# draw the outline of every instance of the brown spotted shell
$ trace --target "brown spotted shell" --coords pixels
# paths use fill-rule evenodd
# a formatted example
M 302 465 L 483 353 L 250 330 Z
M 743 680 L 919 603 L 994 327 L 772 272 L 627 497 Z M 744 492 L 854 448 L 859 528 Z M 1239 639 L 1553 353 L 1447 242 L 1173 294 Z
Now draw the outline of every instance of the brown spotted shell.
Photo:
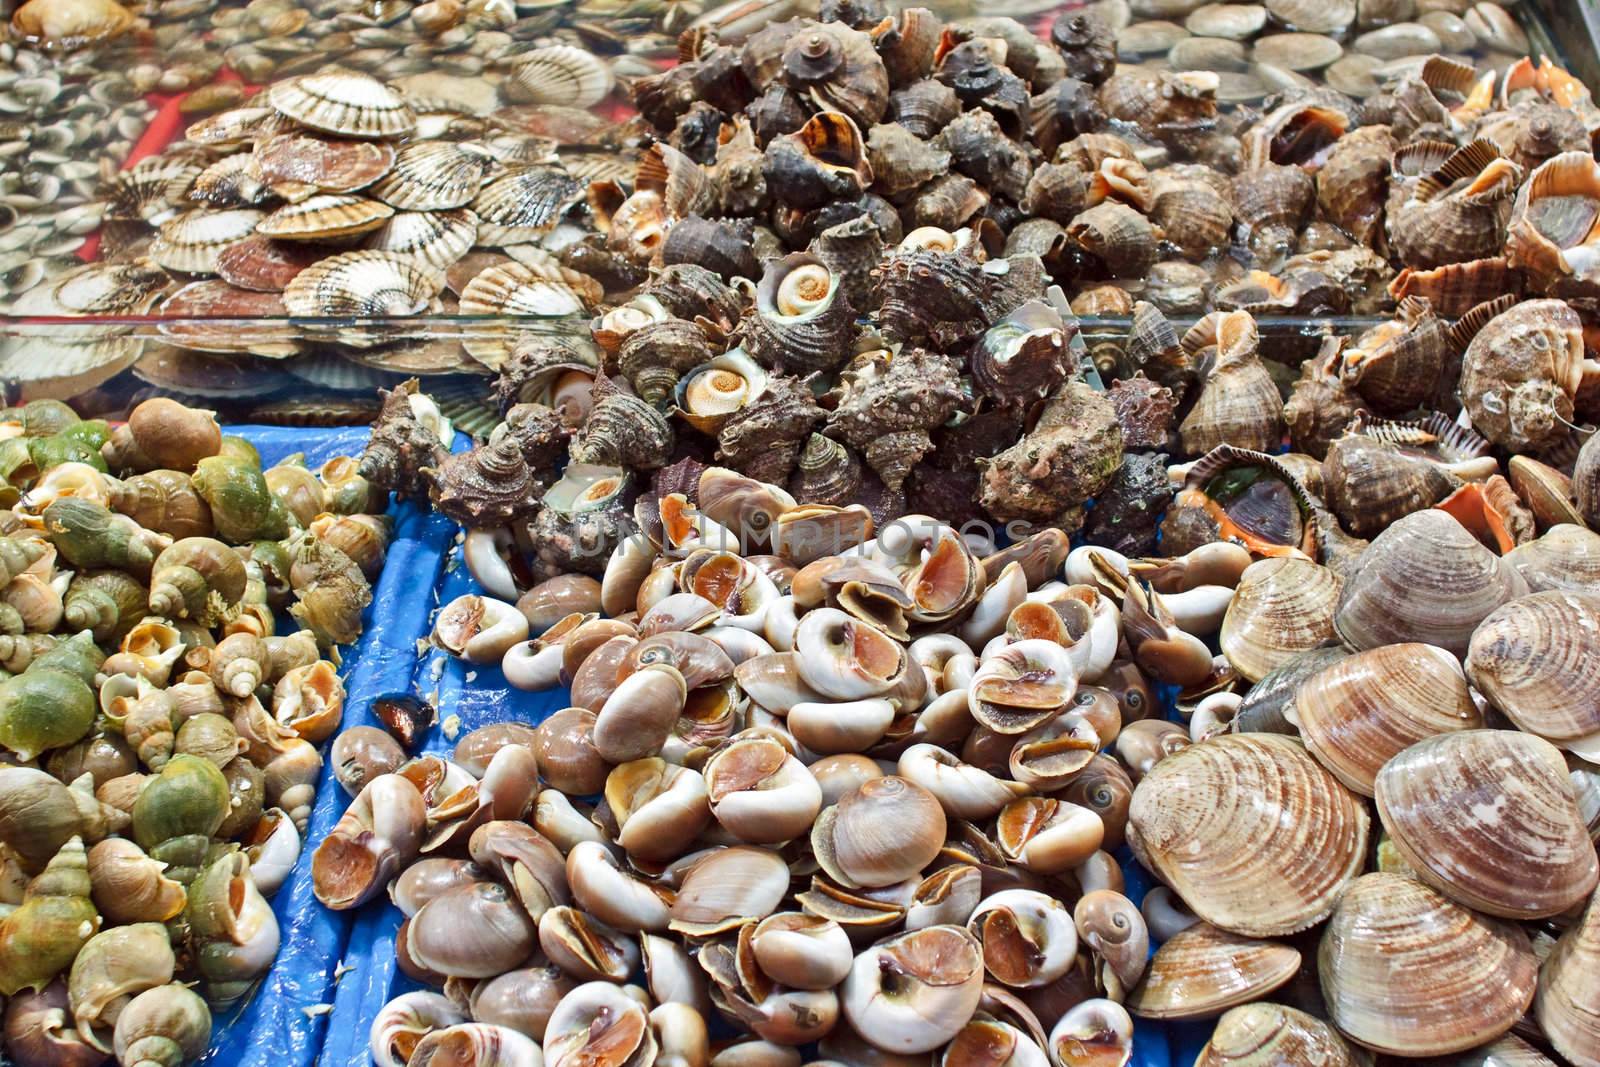
M 675 438 L 671 424 L 657 409 L 636 395 L 602 379 L 596 379 L 595 404 L 584 424 L 575 430 L 569 451 L 572 462 L 636 470 L 652 470 L 665 465 L 669 460 Z
M 1360 395 L 1371 410 L 1380 415 L 1400 416 L 1427 404 L 1440 392 L 1439 383 L 1446 376 L 1452 354 L 1447 328 L 1424 300 L 1409 298 L 1401 303 L 1397 317 L 1363 334 L 1344 350 L 1342 376 Z
M 1381 533 L 1402 517 L 1437 504 L 1462 485 L 1458 478 L 1433 461 L 1406 452 L 1393 444 L 1360 434 L 1348 434 L 1330 443 L 1321 469 L 1325 500 L 1346 530 L 1359 537 L 1371 537 Z
M 827 431 L 857 449 L 892 492 L 899 489 L 916 462 L 932 448 L 931 432 L 939 428 L 965 399 L 956 365 L 948 357 L 922 349 L 907 347 L 891 357 L 888 352 L 871 353 L 856 359 L 842 374 L 834 408 L 827 421 Z
M 1399 145 L 1388 126 L 1372 125 L 1352 130 L 1337 140 L 1316 175 L 1317 201 L 1326 217 L 1362 244 L 1371 245 L 1382 228 L 1392 158 Z
M 1344 888 L 1359 872 L 1365 859 L 1369 820 L 1362 804 L 1295 742 L 1275 734 L 1220 735 L 1163 758 L 1137 785 L 1130 809 L 1127 839 L 1137 858 L 1176 892 L 1197 916 L 1228 931 L 1253 937 L 1279 936 L 1305 929 L 1327 917 Z
M 1219 638 L 1220 648 L 1233 668 L 1248 681 L 1255 682 L 1301 653 L 1334 639 L 1333 618 L 1343 581 L 1329 569 L 1304 558 L 1277 557 L 1257 561 L 1244 570 L 1225 614 Z
M 1079 381 L 1069 381 L 1048 401 L 1033 430 L 1016 443 L 983 463 L 979 502 L 1000 521 L 1019 519 L 1048 522 L 1057 520 L 1108 487 L 1123 463 L 1122 435 L 1115 410 L 1105 396 Z

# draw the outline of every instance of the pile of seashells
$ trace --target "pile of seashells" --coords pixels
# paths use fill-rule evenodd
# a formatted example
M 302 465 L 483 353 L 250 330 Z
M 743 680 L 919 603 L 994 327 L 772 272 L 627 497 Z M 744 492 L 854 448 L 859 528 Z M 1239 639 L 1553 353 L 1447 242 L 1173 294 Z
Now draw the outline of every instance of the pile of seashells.
M 324 761 L 318 747 L 338 731 L 345 701 L 335 648 L 357 639 L 390 533 L 385 499 L 356 474 L 350 457 L 332 461 L 318 474 L 291 460 L 263 471 L 252 446 L 223 432 L 210 413 L 156 398 L 138 406 L 124 425 L 83 420 L 58 401 L 38 401 L 0 413 L 0 462 L 5 474 L 0 551 L 0 972 L 0 993 L 6 996 L 2 1048 L 18 1067 L 103 1063 L 177 1065 L 195 1060 L 209 1045 L 212 1010 L 231 1009 L 253 989 L 278 954 L 280 929 L 269 900 L 296 865 Z M 277 611 L 284 609 L 303 628 L 279 635 Z

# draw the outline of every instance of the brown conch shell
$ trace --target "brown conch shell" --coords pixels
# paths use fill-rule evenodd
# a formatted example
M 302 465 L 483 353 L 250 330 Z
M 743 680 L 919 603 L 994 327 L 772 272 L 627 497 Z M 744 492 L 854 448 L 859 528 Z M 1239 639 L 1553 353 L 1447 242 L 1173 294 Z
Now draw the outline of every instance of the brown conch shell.
M 1126 1004 L 1130 1013 L 1140 1018 L 1165 1019 L 1203 1018 L 1270 993 L 1292 979 L 1301 964 L 1301 952 L 1287 945 L 1233 934 L 1201 921 L 1172 936 L 1155 951 L 1143 981 L 1129 993 Z
M 1513 924 L 1477 915 L 1421 883 L 1395 874 L 1373 873 L 1351 882 L 1322 937 L 1317 965 L 1330 1020 L 1347 1037 L 1371 1049 L 1403 1056 L 1442 1055 L 1475 1047 L 1503 1034 L 1520 1018 L 1534 997 L 1537 963 L 1524 932 Z
M 1195 914 L 1224 930 L 1253 937 L 1270 937 L 1302 931 L 1327 917 L 1345 886 L 1360 870 L 1365 858 L 1369 820 L 1362 804 L 1295 742 L 1277 735 L 1241 734 L 1214 737 L 1165 757 L 1138 783 L 1130 809 L 1127 839 L 1139 861 L 1174 889 Z
M 930 435 L 954 413 L 964 397 L 955 363 L 945 356 L 908 346 L 892 357 L 887 351 L 866 354 L 852 362 L 842 374 L 835 407 L 827 422 L 827 430 L 861 452 L 864 458 L 891 491 L 899 491 L 911 469 L 934 446 Z
M 1362 434 L 1348 434 L 1330 443 L 1322 468 L 1323 494 L 1329 507 L 1349 532 L 1362 538 L 1378 535 L 1402 517 L 1433 506 L 1460 487 L 1460 480 L 1438 463 L 1406 452 L 1396 445 Z
M 1297 1067 L 1355 1067 L 1359 1060 L 1344 1039 L 1328 1023 L 1297 1009 L 1276 1003 L 1256 1002 L 1231 1009 L 1218 1019 L 1214 1032 L 1196 1060 L 1195 1067 L 1270 1067 L 1293 1064 Z
M 1343 380 L 1340 373 L 1345 338 L 1325 338 L 1316 357 L 1306 360 L 1301 366 L 1301 374 L 1284 406 L 1284 415 L 1293 449 L 1319 459 L 1325 458 L 1331 442 L 1343 433 L 1361 408 L 1362 400 Z
M 1421 880 L 1476 911 L 1508 918 L 1533 919 L 1558 914 L 1587 899 L 1600 879 L 1600 865 L 1569 783 L 1563 755 L 1547 741 L 1515 730 L 1471 730 L 1452 732 L 1425 739 L 1394 756 L 1375 778 L 1377 810 L 1394 848 Z
M 1392 156 L 1399 146 L 1390 128 L 1381 124 L 1350 130 L 1335 143 L 1316 176 L 1318 203 L 1326 217 L 1362 244 L 1371 245 L 1382 230 Z
M 1600 168 L 1589 151 L 1563 153 L 1538 166 L 1517 195 L 1504 249 L 1510 266 L 1524 270 L 1532 288 L 1555 295 L 1572 294 L 1593 295 L 1600 280 L 1600 265 L 1594 258 L 1600 243 Z
M 1345 350 L 1341 372 L 1346 382 L 1356 390 L 1371 409 L 1379 415 L 1401 416 L 1439 397 L 1441 381 L 1446 379 L 1451 353 L 1448 330 L 1424 299 L 1408 298 L 1402 301 L 1395 319 L 1366 332 Z
M 1438 314 L 1453 318 L 1461 316 L 1479 305 L 1508 293 L 1520 296 L 1523 283 L 1521 272 L 1510 266 L 1503 256 L 1444 265 L 1428 270 L 1405 268 L 1389 283 L 1389 295 L 1398 302 L 1409 296 L 1421 297 L 1430 301 Z
M 1428 268 L 1497 255 L 1503 250 L 1506 223 L 1521 175 L 1521 168 L 1501 155 L 1491 141 L 1477 140 L 1454 152 L 1436 168 L 1419 178 L 1406 198 L 1396 206 L 1392 201 L 1386 226 L 1391 245 L 1406 266 Z
M 1278 452 L 1283 433 L 1283 401 L 1260 357 L 1258 332 L 1253 318 L 1246 312 L 1238 311 L 1226 314 L 1213 314 L 1200 321 L 1183 339 L 1184 349 L 1198 353 L 1214 347 L 1215 353 L 1211 371 L 1203 384 L 1198 398 L 1179 428 L 1184 453 L 1199 456 L 1223 444 L 1270 454 Z
M 1541 968 L 1533 1012 L 1551 1045 L 1571 1062 L 1589 1067 L 1600 1061 L 1595 1050 L 1600 1047 L 1600 901 L 1591 900 L 1580 921 L 1563 935 Z
M 1489 614 L 1472 634 L 1467 659 L 1467 674 L 1493 705 L 1524 730 L 1565 746 L 1593 741 L 1600 728 L 1600 691 L 1594 682 L 1600 661 L 1600 594 L 1554 591 L 1537 593 L 1514 600 Z
M 1574 413 L 1574 399 L 1582 380 L 1584 352 L 1581 322 L 1576 312 L 1560 300 L 1535 300 L 1519 303 L 1490 320 L 1473 338 L 1463 355 L 1460 385 L 1461 400 L 1477 431 L 1511 452 L 1534 452 L 1559 444 L 1568 437 Z
M 1386 645 L 1340 659 L 1300 682 L 1284 714 L 1296 726 L 1312 755 L 1353 791 L 1371 797 L 1379 769 L 1394 756 L 1415 743 L 1440 733 L 1482 727 L 1482 721 L 1457 658 L 1442 649 L 1422 643 Z

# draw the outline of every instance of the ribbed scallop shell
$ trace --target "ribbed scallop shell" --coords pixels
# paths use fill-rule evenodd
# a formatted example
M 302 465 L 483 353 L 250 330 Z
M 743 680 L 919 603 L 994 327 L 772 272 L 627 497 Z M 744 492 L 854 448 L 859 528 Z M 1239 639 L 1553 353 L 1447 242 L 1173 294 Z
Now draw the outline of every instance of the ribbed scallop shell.
M 1348 1037 L 1369 1048 L 1404 1056 L 1442 1055 L 1472 1048 L 1505 1033 L 1523 1014 L 1534 996 L 1537 964 L 1525 934 L 1515 925 L 1475 914 L 1419 882 L 1394 874 L 1374 873 L 1355 880 L 1345 892 L 1322 938 L 1317 965 L 1330 1020 Z
M 257 206 L 271 199 L 271 194 L 264 183 L 261 172 L 253 156 L 249 153 L 240 152 L 223 158 L 212 164 L 196 176 L 187 193 L 187 199 L 219 208 Z
M 1600 593 L 1542 592 L 1513 601 L 1490 613 L 1472 635 L 1467 660 L 1468 675 L 1493 705 L 1523 729 L 1565 746 L 1600 732 Z
M 267 99 L 275 109 L 305 126 L 322 131 L 354 137 L 373 138 L 399 137 L 410 132 L 416 127 L 416 117 L 402 96 L 372 76 L 341 68 L 331 69 L 278 82 L 267 89 Z
M 1580 922 L 1565 933 L 1541 968 L 1533 1012 L 1546 1037 L 1557 1051 L 1574 1063 L 1591 1067 L 1600 1060 L 1600 987 L 1600 901 L 1591 901 Z
M 168 269 L 189 273 L 215 273 L 219 254 L 225 247 L 251 235 L 265 216 L 263 212 L 252 209 L 236 209 L 217 211 L 200 209 L 187 212 L 164 224 L 150 248 L 150 257 L 158 265 Z
M 514 102 L 532 104 L 553 104 L 576 108 L 589 108 L 601 102 L 609 93 L 614 83 L 610 68 L 602 59 L 585 49 L 569 45 L 552 45 L 531 50 L 516 57 L 505 85 L 507 94 Z
M 1141 982 L 1127 997 L 1126 1006 L 1134 1016 L 1156 1019 L 1188 1019 L 1209 1017 L 1225 1009 L 1262 997 L 1292 979 L 1301 965 L 1301 952 L 1287 945 L 1235 935 L 1202 921 L 1171 937 L 1157 949 Z
M 219 279 L 208 279 L 191 283 L 169 296 L 162 304 L 159 313 L 163 318 L 203 320 L 207 318 L 242 319 L 272 319 L 286 317 L 287 311 L 279 294 L 242 289 Z M 293 330 L 264 324 L 210 323 L 203 321 L 161 323 L 161 333 L 175 345 L 200 351 L 233 353 L 246 352 L 265 357 L 283 357 L 299 352 Z
M 264 292 L 280 292 L 303 270 L 325 256 L 325 249 L 292 242 L 279 242 L 253 234 L 224 248 L 218 255 L 217 272 L 224 281 L 241 288 Z
M 1344 658 L 1300 682 L 1287 713 L 1297 725 L 1310 753 L 1352 790 L 1371 797 L 1377 772 L 1390 758 L 1419 741 L 1441 733 L 1482 727 L 1482 721 L 1458 660 L 1444 650 L 1426 644 L 1410 643 L 1383 646 Z
M 1329 569 L 1305 559 L 1278 557 L 1257 561 L 1244 571 L 1225 615 L 1220 634 L 1220 648 L 1236 671 L 1253 683 L 1299 654 L 1334 639 L 1333 617 L 1343 581 Z
M 597 286 L 583 284 L 586 278 L 557 268 L 538 269 L 519 263 L 509 263 L 482 271 L 467 284 L 461 294 L 460 309 L 463 314 L 532 316 L 549 317 L 589 313 L 603 294 L 596 291 Z
M 453 265 L 473 247 L 478 230 L 478 219 L 471 210 L 462 209 L 438 211 L 401 211 L 396 213 L 367 240 L 368 248 L 411 256 L 441 272 Z
M 252 155 L 262 180 L 273 187 L 285 182 L 308 185 L 327 193 L 351 193 L 370 185 L 388 173 L 394 164 L 396 152 L 393 146 L 385 143 L 329 139 L 302 133 L 284 133 L 256 143 Z
M 1342 639 L 1357 650 L 1413 640 L 1436 645 L 1464 657 L 1477 624 L 1502 604 L 1528 591 L 1520 576 L 1472 536 L 1458 521 L 1440 510 L 1428 509 L 1404 517 L 1378 535 L 1363 553 L 1352 576 L 1346 582 L 1334 625 Z
M 471 205 L 480 218 L 479 243 L 485 245 L 519 244 L 533 240 L 554 227 L 566 210 L 583 197 L 584 187 L 559 167 L 533 166 L 516 169 L 482 187 Z
M 107 183 L 104 195 L 107 205 L 106 218 L 151 221 L 181 203 L 190 186 L 202 172 L 200 165 L 190 156 L 167 157 L 162 156 L 147 159 L 117 174 Z
M 369 191 L 372 196 L 397 209 L 413 211 L 444 210 L 464 207 L 476 198 L 496 162 L 491 155 L 475 145 L 441 141 L 412 143 L 400 150 L 390 173 L 375 184 Z
M 1600 864 L 1574 797 L 1562 754 L 1550 743 L 1527 733 L 1507 730 L 1472 730 L 1442 734 L 1419 742 L 1392 758 L 1377 775 L 1375 795 L 1379 815 L 1394 847 L 1421 880 L 1474 910 L 1513 919 L 1533 919 L 1559 914 L 1586 899 L 1600 880 Z
M 329 257 L 302 271 L 284 290 L 283 298 L 291 316 L 404 316 L 417 314 L 424 310 L 437 289 L 434 279 L 408 257 L 377 251 L 355 251 Z
M 1320 1019 L 1294 1008 L 1274 1003 L 1260 1002 L 1232 1008 L 1218 1020 L 1212 1036 L 1197 1058 L 1195 1067 L 1354 1067 L 1357 1062 L 1350 1048 L 1332 1027 Z
M 359 235 L 380 228 L 394 213 L 393 209 L 378 201 L 355 195 L 319 194 L 297 203 L 286 205 L 263 218 L 254 229 L 258 235 L 281 240 L 320 241 Z
M 1277 735 L 1244 734 L 1215 737 L 1165 757 L 1138 783 L 1130 808 L 1128 841 L 1141 863 L 1174 889 L 1195 914 L 1219 927 L 1248 936 L 1276 936 L 1307 929 L 1327 916 L 1347 883 L 1360 871 L 1367 851 L 1368 817 L 1361 803 L 1293 741 Z

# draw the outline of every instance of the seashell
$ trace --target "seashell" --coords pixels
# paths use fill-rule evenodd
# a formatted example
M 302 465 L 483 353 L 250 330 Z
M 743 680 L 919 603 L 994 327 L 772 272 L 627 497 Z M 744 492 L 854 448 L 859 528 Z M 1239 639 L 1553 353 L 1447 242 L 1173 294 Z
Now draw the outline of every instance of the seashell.
M 1551 527 L 1542 536 L 1519 545 L 1503 557 L 1523 578 L 1532 592 L 1561 591 L 1584 592 L 1600 592 L 1600 534 L 1572 524 L 1563 523 Z
M 113 1035 L 112 1049 L 117 1058 L 133 1062 L 187 1061 L 202 1056 L 209 1046 L 211 1034 L 211 1015 L 204 1000 L 183 984 L 171 984 L 144 991 L 130 1001 L 118 1015 Z
M 82 839 L 75 835 L 64 843 L 40 873 L 28 882 L 21 903 L 0 920 L 0 961 L 4 966 L 0 989 L 10 998 L 26 988 L 39 993 L 56 975 L 66 970 L 100 925 L 100 917 L 89 897 L 91 889 Z
M 1344 351 L 1343 377 L 1379 415 L 1402 415 L 1435 399 L 1439 382 L 1446 373 L 1452 355 L 1446 328 L 1426 303 L 1410 297 L 1401 304 L 1397 318 L 1365 333 Z
M 1541 592 L 1513 600 L 1487 615 L 1472 634 L 1467 656 L 1468 676 L 1493 705 L 1523 729 L 1564 746 L 1577 746 L 1600 729 L 1600 707 L 1590 696 L 1582 678 L 1596 650 L 1583 634 L 1600 610 L 1600 598 L 1593 594 L 1576 592 Z
M 1582 340 L 1576 313 L 1561 301 L 1536 300 L 1523 302 L 1489 320 L 1468 345 L 1462 359 L 1460 394 L 1475 428 L 1496 443 L 1512 451 L 1535 451 L 1558 443 L 1566 437 L 1581 374 Z
M 1506 243 L 1506 257 L 1510 266 L 1525 271 L 1533 286 L 1545 291 L 1561 291 L 1564 287 L 1576 287 L 1588 282 L 1585 247 L 1594 235 L 1588 217 L 1593 214 L 1600 181 L 1588 152 L 1565 152 L 1539 165 L 1517 195 Z
M 950 121 L 960 114 L 960 102 L 953 89 L 938 80 L 926 78 L 897 89 L 890 95 L 890 109 L 896 123 L 915 136 L 924 140 L 931 139 Z
M 1535 918 L 1562 912 L 1588 897 L 1600 875 L 1592 844 L 1566 778 L 1564 758 L 1548 741 L 1514 731 L 1474 730 L 1442 734 L 1419 741 L 1391 759 L 1376 777 L 1377 808 L 1394 848 L 1421 880 L 1474 910 L 1508 918 Z
M 267 98 L 274 109 L 305 126 L 333 134 L 365 138 L 390 138 L 409 134 L 416 127 L 416 116 L 401 95 L 369 75 L 334 66 L 319 72 L 277 82 L 270 87 Z
M 1578 922 L 1567 930 L 1541 966 L 1533 1013 L 1547 1039 L 1557 1052 L 1577 1063 L 1591 1058 L 1595 1034 L 1591 1011 L 1595 998 L 1593 967 L 1597 941 L 1596 917 L 1600 912 L 1591 901 Z
M 384 143 L 336 140 L 293 132 L 274 135 L 256 143 L 252 154 L 258 179 L 271 187 L 296 185 L 327 193 L 351 193 L 364 188 L 383 177 L 393 166 L 396 153 L 392 146 Z
M 887 66 L 868 35 L 836 22 L 818 23 L 806 20 L 791 28 L 781 59 L 782 79 L 795 92 L 809 98 L 816 108 L 837 110 L 861 127 L 869 127 L 881 120 L 888 106 L 890 82 Z
M 1527 592 L 1523 580 L 1451 517 L 1431 509 L 1404 516 L 1377 536 L 1363 555 L 1354 574 L 1346 581 L 1334 625 L 1343 641 L 1359 650 L 1408 641 L 1422 641 L 1465 656 L 1476 625 L 1501 605 Z
M 245 208 L 219 211 L 197 209 L 186 212 L 163 224 L 150 249 L 151 258 L 159 266 L 188 273 L 208 274 L 216 272 L 221 251 L 233 243 L 251 235 L 258 223 L 265 218 L 264 212 Z
M 1478 916 L 1418 882 L 1394 874 L 1376 873 L 1354 880 L 1340 902 L 1321 940 L 1317 965 L 1331 1022 L 1347 1037 L 1366 1047 L 1408 1056 L 1440 1055 L 1462 1051 L 1498 1037 L 1520 1018 L 1533 999 L 1537 965 L 1524 934 L 1510 923 Z M 1408 1020 L 1403 1027 L 1394 1022 L 1402 1016 Z
M 979 501 L 996 519 L 1056 522 L 1064 513 L 1107 488 L 1122 463 L 1122 438 L 1114 407 L 1101 395 L 1079 382 L 1067 382 L 1042 409 L 1033 432 L 984 464 Z
M 508 98 L 517 103 L 536 104 L 555 104 L 576 108 L 589 108 L 601 102 L 610 93 L 613 83 L 610 67 L 597 56 L 585 49 L 569 45 L 552 45 L 526 51 L 515 57 L 505 87 Z
M 442 271 L 459 261 L 474 245 L 478 229 L 477 218 L 470 210 L 420 212 L 406 211 L 398 212 L 371 234 L 366 243 L 367 247 L 375 250 L 410 256 L 433 270 Z
M 283 300 L 291 315 L 309 317 L 367 316 L 378 317 L 416 315 L 424 309 L 436 291 L 435 281 L 408 256 L 376 251 L 355 251 L 327 257 L 297 274 L 283 291 Z
M 331 833 L 319 845 L 312 857 L 312 875 L 315 895 L 321 903 L 336 910 L 356 907 L 380 893 L 389 880 L 415 857 L 421 844 L 425 820 L 424 801 L 414 785 L 398 774 L 382 774 L 368 780 Z
M 1303 930 L 1327 917 L 1344 886 L 1359 872 L 1365 853 L 1368 819 L 1354 797 L 1295 743 L 1274 735 L 1220 735 L 1162 759 L 1137 786 L 1129 812 L 1128 841 L 1139 861 L 1167 882 L 1198 916 L 1226 930 L 1254 937 L 1273 936 Z M 1230 867 L 1218 857 L 1251 855 L 1248 867 Z M 1276 887 L 1267 900 L 1259 886 L 1266 881 Z M 1218 842 L 1226 837 L 1237 843 L 1223 848 Z
M 1099 86 L 1099 102 L 1108 118 L 1134 126 L 1149 135 L 1164 140 L 1204 132 L 1215 124 L 1217 109 L 1216 94 L 1219 82 L 1216 74 L 1208 71 L 1164 72 L 1152 74 L 1132 73 L 1116 73 Z
M 493 169 L 494 161 L 492 156 L 473 145 L 453 142 L 429 141 L 407 145 L 397 153 L 392 171 L 371 187 L 368 194 L 400 211 L 436 211 L 464 208 L 474 200 Z
M 1225 1067 L 1232 1064 L 1290 1062 L 1315 1067 L 1353 1067 L 1358 1062 L 1357 1055 L 1338 1033 L 1325 1022 L 1300 1010 L 1280 1004 L 1259 1002 L 1230 1009 L 1219 1018 L 1215 1029 L 1197 1060 L 1196 1067 Z
M 1254 683 L 1301 652 L 1320 646 L 1334 637 L 1333 618 L 1343 580 L 1327 568 L 1303 559 L 1280 558 L 1259 561 L 1245 570 L 1231 600 L 1221 627 L 1220 646 L 1229 663 L 1246 679 Z
M 1215 347 L 1215 356 L 1196 403 L 1178 428 L 1183 448 L 1187 454 L 1200 455 L 1224 444 L 1270 454 L 1278 451 L 1283 429 L 1283 402 L 1259 357 L 1259 340 L 1255 322 L 1246 311 L 1207 316 L 1183 337 L 1184 349 L 1198 354 Z
M 1151 222 L 1161 231 L 1162 240 L 1175 246 L 1186 259 L 1201 261 L 1229 243 L 1234 216 L 1230 201 L 1205 182 L 1158 177 L 1150 213 Z
M 1523 276 L 1503 256 L 1443 265 L 1430 270 L 1403 269 L 1390 284 L 1389 293 L 1397 302 L 1411 295 L 1429 300 L 1438 314 L 1450 317 L 1459 317 L 1481 304 L 1507 293 L 1520 293 L 1523 285 Z
M 1201 1018 L 1266 995 L 1292 979 L 1300 966 L 1300 952 L 1290 946 L 1236 935 L 1202 922 L 1176 933 L 1156 950 L 1143 980 L 1128 996 L 1127 1005 L 1132 1015 L 1143 1018 L 1170 1019 Z
M 583 198 L 584 187 L 559 166 L 519 166 L 484 184 L 469 205 L 478 216 L 480 221 L 479 244 L 491 246 L 513 245 L 537 240 L 553 228 L 570 208 Z
M 377 229 L 394 214 L 393 209 L 380 202 L 359 196 L 349 195 L 320 194 L 278 209 L 260 220 L 254 229 L 258 235 L 281 240 L 318 241 L 354 236 Z
M 719 430 L 717 459 L 746 475 L 771 484 L 782 484 L 793 471 L 803 442 L 822 419 L 824 412 L 817 404 L 809 387 L 795 377 L 775 375 L 755 397 L 730 415 Z
M 1096 257 L 1114 277 L 1135 278 L 1142 276 L 1156 260 L 1158 233 L 1147 218 L 1135 209 L 1116 202 L 1105 202 L 1089 208 L 1072 218 L 1066 225 L 1067 236 L 1089 254 Z
M 878 944 L 858 955 L 840 990 L 840 1005 L 855 1030 L 876 1047 L 901 1054 L 932 1051 L 959 1033 L 978 1005 L 984 971 L 980 947 L 973 935 L 958 927 L 939 925 L 897 935 Z M 891 989 L 884 979 L 892 973 L 900 979 Z
M 198 173 L 184 195 L 189 200 L 219 208 L 261 206 L 272 197 L 253 154 L 242 152 L 217 161 Z
M 257 292 L 279 293 L 304 269 L 326 256 L 325 250 L 293 242 L 280 242 L 253 234 L 225 246 L 217 253 L 216 270 L 222 280 L 233 286 Z
M 1323 466 L 1323 481 L 1328 504 L 1351 534 L 1370 537 L 1381 533 L 1402 517 L 1435 505 L 1461 486 L 1460 480 L 1436 462 L 1403 452 L 1399 447 L 1363 435 L 1348 434 L 1330 444 Z
M 116 174 L 106 186 L 107 218 L 154 222 L 182 204 L 186 194 L 201 174 L 201 168 L 190 158 L 162 156 L 148 158 Z
M 1306 33 L 1339 35 L 1347 30 L 1355 20 L 1357 12 L 1356 0 L 1339 0 L 1326 4 L 1316 3 L 1311 0 L 1267 0 L 1266 7 L 1272 18 L 1289 30 Z
M 665 264 L 682 263 L 700 263 L 728 280 L 738 277 L 757 279 L 761 272 L 751 245 L 749 228 L 721 220 L 711 221 L 694 214 L 681 219 L 670 229 L 661 250 L 662 260 Z
M 1406 200 L 1390 207 L 1386 230 L 1392 247 L 1408 267 L 1429 268 L 1497 255 L 1504 248 L 1504 226 L 1521 174 L 1517 165 L 1502 157 L 1491 142 L 1480 140 L 1461 148 L 1417 181 Z
M 825 206 L 831 200 L 852 199 L 860 195 L 874 181 L 874 173 L 867 154 L 866 143 L 855 120 L 842 112 L 825 110 L 811 117 L 795 132 L 773 138 L 768 144 L 763 163 L 763 171 L 768 191 L 775 200 L 794 208 L 808 210 Z
M 1064 380 L 1066 347 L 1070 337 L 1069 328 L 1055 311 L 1041 301 L 1029 301 L 987 330 L 970 359 L 970 368 L 976 385 L 1000 404 L 1023 404 L 1048 396 Z

